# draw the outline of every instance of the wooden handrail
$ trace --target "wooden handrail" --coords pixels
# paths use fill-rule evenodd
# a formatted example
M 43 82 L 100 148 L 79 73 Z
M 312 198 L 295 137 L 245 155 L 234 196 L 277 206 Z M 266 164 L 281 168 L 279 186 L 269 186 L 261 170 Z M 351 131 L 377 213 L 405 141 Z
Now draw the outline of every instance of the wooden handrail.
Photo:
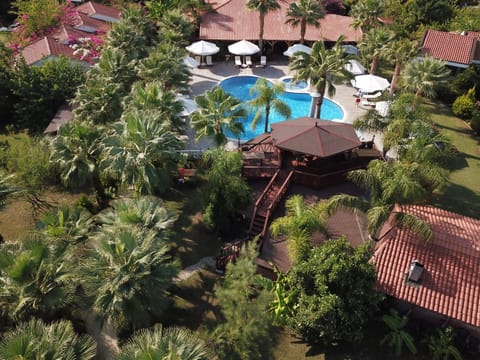
M 276 205 L 279 201 L 283 195 L 287 188 L 294 173 L 294 170 L 291 170 L 284 182 L 275 196 L 272 202 L 269 206 L 267 212 L 263 228 L 261 234 L 262 237 L 264 237 L 266 232 L 269 221 L 269 219 Z
M 255 204 L 253 214 L 251 218 L 250 226 L 248 232 L 250 233 L 253 227 L 254 220 L 260 204 L 263 199 L 275 180 L 279 174 L 281 170 L 277 170 L 277 171 L 273 176 L 267 185 L 262 193 L 257 200 Z

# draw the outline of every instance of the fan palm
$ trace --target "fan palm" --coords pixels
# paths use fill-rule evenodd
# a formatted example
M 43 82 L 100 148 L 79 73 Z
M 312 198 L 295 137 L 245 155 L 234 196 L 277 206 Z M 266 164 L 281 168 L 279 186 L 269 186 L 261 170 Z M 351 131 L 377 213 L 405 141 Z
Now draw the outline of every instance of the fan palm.
M 101 149 L 100 142 L 103 135 L 101 128 L 87 122 L 73 121 L 62 126 L 59 131 L 58 135 L 52 139 L 51 146 L 52 149 L 50 159 L 51 163 L 58 167 L 62 182 L 68 186 L 76 188 L 88 187 L 93 186 L 96 192 L 97 202 L 102 209 L 108 205 L 108 197 L 106 193 L 100 177 L 99 166 Z
M 194 25 L 191 19 L 186 16 L 185 13 L 180 10 L 169 10 L 160 18 L 158 22 L 159 26 L 159 33 L 165 40 L 177 45 L 177 46 L 182 47 L 188 45 L 188 41 L 191 37 L 194 31 Z
M 191 114 L 191 123 L 195 131 L 195 138 L 197 140 L 203 137 L 211 137 L 218 148 L 227 142 L 227 138 L 224 132 L 228 131 L 235 136 L 239 136 L 244 132 L 242 120 L 247 116 L 247 111 L 241 105 L 241 101 L 228 94 L 220 87 L 215 88 L 207 91 L 203 94 L 196 97 L 195 100 L 200 109 Z
M 2 286 L 2 303 L 9 309 L 8 314 L 14 319 L 27 319 L 31 316 L 49 318 L 72 305 L 75 288 L 74 283 L 75 276 L 62 250 L 48 244 L 44 236 L 39 236 L 35 239 L 25 240 L 20 244 L 15 244 L 4 246 L 0 249 L 0 282 Z
M 395 63 L 395 67 L 393 75 L 391 82 L 390 90 L 390 94 L 394 93 L 396 89 L 398 81 L 400 77 L 403 66 L 409 61 L 413 59 L 418 53 L 418 44 L 415 42 L 408 39 L 401 39 L 396 41 L 389 45 L 386 54 L 386 58 Z
M 171 182 L 171 175 L 176 166 L 179 155 L 178 151 L 182 146 L 181 142 L 164 126 L 148 117 L 140 118 L 138 114 L 132 113 L 126 113 L 122 120 L 112 125 L 109 135 L 103 139 L 104 156 L 100 165 L 104 172 L 124 185 L 129 186 L 134 186 L 137 193 L 142 194 L 152 194 L 157 191 L 162 192 L 166 190 Z
M 263 112 L 263 108 L 265 111 L 265 122 L 264 133 L 268 132 L 269 124 L 269 117 L 271 109 L 275 111 L 286 118 L 291 117 L 291 110 L 288 104 L 278 98 L 285 90 L 285 84 L 279 82 L 272 85 L 264 78 L 259 78 L 250 90 L 250 95 L 252 96 L 256 95 L 256 97 L 249 101 L 249 105 L 257 109 L 256 113 L 250 126 L 254 129 Z
M 14 176 L 15 175 L 10 175 L 6 176 L 0 173 L 0 209 L 4 207 L 5 206 L 8 199 L 12 196 L 20 191 L 20 190 L 13 186 L 11 182 Z
M 321 109 L 326 89 L 331 97 L 335 94 L 334 80 L 347 78 L 351 78 L 352 74 L 345 69 L 345 66 L 352 56 L 344 56 L 341 45 L 343 41 L 344 37 L 340 36 L 332 49 L 327 49 L 322 41 L 314 42 L 311 54 L 299 52 L 294 55 L 290 63 L 290 68 L 296 72 L 294 80 L 310 80 L 311 86 L 315 87 L 316 91 L 319 95 L 316 100 L 315 118 L 320 118 Z
M 421 165 L 417 164 L 405 164 L 400 161 L 389 163 L 378 160 L 370 161 L 367 170 L 356 170 L 349 173 L 348 178 L 369 193 L 369 200 L 354 196 L 341 194 L 330 197 L 327 207 L 330 215 L 340 208 L 349 209 L 353 211 L 358 210 L 366 213 L 368 224 L 367 229 L 371 237 L 375 238 L 377 233 L 385 222 L 391 217 L 392 224 L 401 228 L 407 228 L 421 237 L 426 241 L 430 241 L 433 236 L 432 230 L 424 220 L 395 208 L 395 204 L 414 204 L 423 202 L 430 191 L 434 191 L 440 186 L 441 181 L 434 177 L 438 174 L 432 174 Z
M 304 199 L 301 195 L 294 195 L 286 200 L 286 212 L 285 216 L 275 219 L 270 226 L 270 232 L 274 238 L 282 234 L 286 235 L 288 239 L 289 252 L 291 257 L 294 262 L 302 257 L 302 253 L 310 248 L 312 234 L 317 231 L 326 232 L 327 211 L 325 203 L 319 203 L 309 206 L 306 205 Z
M 101 228 L 91 236 L 92 254 L 87 260 L 82 270 L 84 285 L 87 293 L 95 294 L 94 302 L 94 310 L 100 315 L 103 320 L 113 324 L 119 329 L 129 329 L 147 326 L 160 318 L 167 305 L 167 290 L 171 284 L 176 272 L 168 252 L 170 248 L 156 231 L 140 228 L 136 226 L 122 226 Z
M 294 27 L 300 26 L 300 43 L 304 43 L 307 24 L 314 26 L 318 28 L 320 25 L 318 20 L 325 16 L 325 12 L 323 8 L 321 3 L 317 0 L 299 0 L 299 3 L 291 3 L 288 10 L 286 23 L 290 24 Z
M 214 358 L 206 344 L 191 331 L 187 329 L 172 327 L 174 328 L 164 328 L 161 326 L 157 326 L 152 330 L 142 330 L 134 335 L 126 344 L 123 348 L 121 354 L 116 358 L 119 360 L 156 359 L 200 360 L 209 360 Z
M 385 58 L 392 44 L 395 35 L 393 31 L 390 30 L 383 27 L 377 28 L 372 28 L 369 32 L 365 33 L 363 40 L 359 46 L 362 52 L 362 54 L 366 54 L 370 56 L 372 60 L 370 68 L 370 74 L 375 74 L 378 68 L 380 60 L 381 59 Z
M 390 332 L 382 339 L 381 344 L 387 343 L 391 347 L 393 347 L 396 355 L 399 356 L 401 355 L 402 349 L 405 345 L 412 354 L 416 354 L 417 351 L 412 336 L 404 329 L 408 322 L 408 318 L 405 316 L 400 316 L 397 311 L 391 309 L 389 314 L 382 315 L 382 319 L 385 324 Z
M 263 51 L 263 45 L 264 23 L 265 17 L 268 12 L 276 10 L 280 8 L 280 6 L 276 0 L 248 0 L 247 5 L 246 3 L 247 8 L 253 11 L 258 11 L 259 13 L 259 44 L 260 51 Z
M 47 325 L 38 320 L 31 320 L 28 322 L 19 324 L 15 329 L 4 334 L 3 340 L 0 344 L 0 358 L 5 359 L 20 359 L 31 360 L 35 359 L 54 360 L 60 359 L 71 360 L 90 360 L 94 358 L 96 350 L 96 345 L 94 340 L 86 335 L 77 335 L 74 331 L 72 324 L 68 321 L 64 320 Z
M 365 32 L 379 25 L 380 25 L 380 19 L 385 9 L 385 0 L 361 0 L 356 2 L 355 2 L 350 11 L 350 16 L 354 19 L 352 24 L 355 29 L 361 28 L 360 29 Z
M 423 95 L 429 98 L 432 98 L 436 96 L 436 87 L 447 82 L 450 75 L 450 70 L 446 67 L 444 62 L 430 57 L 426 57 L 422 60 L 411 62 L 406 65 L 402 77 L 403 88 L 407 91 L 415 93 L 416 99 Z
M 165 208 L 161 199 L 151 196 L 143 196 L 138 198 L 133 198 L 117 199 L 111 202 L 111 207 L 96 215 L 96 222 L 100 223 L 103 227 L 107 226 L 113 228 L 122 225 L 135 225 L 145 229 L 150 229 L 161 232 L 171 228 L 178 217 Z

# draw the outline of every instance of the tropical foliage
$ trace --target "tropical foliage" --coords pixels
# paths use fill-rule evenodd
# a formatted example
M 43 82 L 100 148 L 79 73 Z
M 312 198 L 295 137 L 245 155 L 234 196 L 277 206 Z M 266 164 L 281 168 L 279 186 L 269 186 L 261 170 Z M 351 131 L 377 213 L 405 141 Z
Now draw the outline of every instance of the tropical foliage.
M 321 247 L 312 249 L 307 256 L 292 267 L 285 277 L 278 279 L 286 289 L 286 294 L 292 297 L 288 302 L 291 306 L 290 311 L 285 313 L 287 325 L 301 338 L 311 343 L 337 344 L 341 342 L 359 342 L 363 336 L 363 329 L 375 313 L 382 297 L 375 289 L 376 276 L 374 265 L 370 263 L 372 252 L 368 244 L 353 248 L 345 239 L 327 240 Z
M 231 230 L 231 226 L 236 216 L 248 203 L 249 187 L 241 175 L 242 162 L 240 153 L 236 152 L 229 152 L 219 149 L 207 151 L 204 155 L 204 160 L 209 166 L 206 174 L 208 186 L 207 195 L 207 205 L 204 214 L 204 223 L 218 233 L 227 233 Z
M 274 83 L 272 86 L 265 78 L 259 78 L 250 90 L 250 95 L 255 97 L 249 101 L 249 104 L 252 108 L 257 110 L 251 124 L 251 128 L 254 128 L 263 114 L 265 119 L 264 133 L 268 132 L 269 126 L 269 119 L 270 111 L 273 110 L 286 118 L 291 117 L 291 110 L 288 104 L 278 98 L 285 90 L 285 85 L 282 83 Z
M 299 3 L 294 2 L 290 4 L 287 14 L 287 18 L 286 23 L 290 24 L 294 27 L 300 26 L 300 43 L 304 44 L 306 29 L 307 25 L 318 27 L 320 27 L 319 20 L 325 16 L 325 11 L 323 8 L 321 3 L 315 0 L 299 0 Z
M 432 359 L 435 360 L 449 360 L 447 359 L 461 360 L 462 358 L 460 351 L 455 347 L 454 342 L 454 331 L 452 327 L 447 327 L 444 329 L 436 329 L 435 334 L 429 337 L 427 341 L 427 345 Z
M 13 330 L 4 334 L 3 339 L 0 344 L 0 358 L 5 359 L 36 359 L 55 360 L 59 359 L 78 360 L 89 360 L 95 357 L 96 347 L 94 340 L 86 335 L 77 335 L 74 331 L 72 324 L 68 321 L 64 320 L 47 325 L 38 320 L 30 320 L 29 322 L 21 323 Z
M 369 31 L 372 28 L 376 27 L 380 25 L 380 19 L 383 14 L 386 5 L 384 0 L 361 0 L 355 2 L 350 11 L 350 15 L 354 18 L 353 24 L 352 24 L 354 28 L 361 28 L 365 32 Z
M 256 268 L 255 259 L 257 255 L 254 246 L 243 246 L 241 255 L 234 264 L 228 263 L 223 283 L 214 291 L 219 300 L 224 321 L 215 329 L 214 336 L 216 340 L 219 353 L 221 358 L 248 360 L 271 358 L 272 340 L 270 335 L 271 323 L 270 315 L 266 311 L 272 298 L 270 291 L 263 288 L 259 279 L 260 275 L 256 274 Z
M 386 344 L 394 349 L 396 356 L 400 356 L 402 352 L 403 347 L 407 347 L 407 348 L 412 354 L 416 354 L 417 350 L 414 341 L 413 337 L 407 332 L 405 328 L 408 322 L 408 317 L 399 315 L 397 311 L 393 309 L 390 309 L 390 313 L 382 316 L 382 319 L 389 331 L 382 340 L 380 344 Z
M 273 11 L 280 8 L 280 6 L 276 0 L 248 0 L 247 5 L 246 3 L 247 8 L 253 11 L 258 11 L 259 15 L 259 36 L 258 34 L 259 41 L 259 45 L 260 51 L 263 51 L 263 45 L 264 23 L 265 17 L 268 12 Z
M 351 74 L 344 68 L 351 56 L 344 56 L 341 45 L 344 39 L 341 35 L 331 49 L 327 49 L 323 41 L 316 41 L 313 45 L 311 54 L 300 52 L 296 53 L 291 60 L 290 65 L 290 69 L 295 71 L 294 79 L 310 81 L 311 86 L 315 88 L 318 95 L 316 102 L 315 117 L 320 118 L 322 104 L 326 90 L 329 96 L 333 96 L 335 93 L 334 81 L 341 79 L 350 78 Z

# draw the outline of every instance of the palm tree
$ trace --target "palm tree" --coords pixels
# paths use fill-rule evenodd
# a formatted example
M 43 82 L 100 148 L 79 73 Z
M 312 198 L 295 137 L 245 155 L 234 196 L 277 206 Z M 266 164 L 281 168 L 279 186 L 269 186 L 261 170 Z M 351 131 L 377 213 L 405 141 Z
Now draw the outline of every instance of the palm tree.
M 300 26 L 300 43 L 304 43 L 307 24 L 314 26 L 318 28 L 320 25 L 318 20 L 325 16 L 325 12 L 321 3 L 317 0 L 299 0 L 299 3 L 291 3 L 288 10 L 286 23 L 290 24 L 294 27 Z
M 436 329 L 436 334 L 429 337 L 427 341 L 428 348 L 433 360 L 447 360 L 451 358 L 455 360 L 462 360 L 461 354 L 457 348 L 453 345 L 454 341 L 454 333 L 452 327 L 448 327 L 444 329 Z
M 95 219 L 97 223 L 104 227 L 115 227 L 123 225 L 134 225 L 144 229 L 149 229 L 161 232 L 171 228 L 177 219 L 177 216 L 166 209 L 161 199 L 151 196 L 143 196 L 138 198 L 127 198 L 117 199 L 111 202 L 110 207 L 97 215 Z
M 390 30 L 383 27 L 373 28 L 368 32 L 364 36 L 362 43 L 360 44 L 360 48 L 363 54 L 368 54 L 372 59 L 370 70 L 370 74 L 375 74 L 378 68 L 380 59 L 385 58 L 392 44 L 395 34 Z
M 444 183 L 436 177 L 437 173 L 431 173 L 420 164 L 411 163 L 405 164 L 399 161 L 390 163 L 379 160 L 370 161 L 367 169 L 351 171 L 348 175 L 349 179 L 369 193 L 369 200 L 354 196 L 341 194 L 332 196 L 328 201 L 327 209 L 329 214 L 333 214 L 340 208 L 349 209 L 353 211 L 359 210 L 366 213 L 368 224 L 367 229 L 371 238 L 376 238 L 377 233 L 385 222 L 390 218 L 393 225 L 402 228 L 406 228 L 415 233 L 426 241 L 430 241 L 433 236 L 432 230 L 424 220 L 395 208 L 396 205 L 422 203 L 430 192 L 437 190 Z
M 51 163 L 58 167 L 60 174 L 60 178 L 65 185 L 75 188 L 80 188 L 93 186 L 96 193 L 97 202 L 100 208 L 105 208 L 108 204 L 109 197 L 107 195 L 100 176 L 99 166 L 101 149 L 99 143 L 103 135 L 101 128 L 92 124 L 87 122 L 73 121 L 61 127 L 57 136 L 52 139 L 51 146 L 52 149 L 50 159 Z
M 450 70 L 446 67 L 444 62 L 430 57 L 426 57 L 422 60 L 411 62 L 405 67 L 402 78 L 403 88 L 407 91 L 415 93 L 417 100 L 421 95 L 431 98 L 436 97 L 436 87 L 441 84 L 447 82 L 450 75 Z
M 311 85 L 315 87 L 316 91 L 319 95 L 316 100 L 316 108 L 315 117 L 320 119 L 321 108 L 326 89 L 331 97 L 335 94 L 335 90 L 334 81 L 345 78 L 351 78 L 352 75 L 344 67 L 351 58 L 350 56 L 344 56 L 343 51 L 341 47 L 344 37 L 340 36 L 331 50 L 326 49 L 324 42 L 320 41 L 314 43 L 311 54 L 300 52 L 296 53 L 291 60 L 290 65 L 290 69 L 296 72 L 294 80 L 309 80 Z
M 30 239 L 26 239 L 21 243 L 16 243 L 3 246 L 0 250 L 0 282 L 2 286 L 2 297 L 1 302 L 8 310 L 8 314 L 12 319 L 19 320 L 27 319 L 32 316 L 48 319 L 52 318 L 63 311 L 71 310 L 75 288 L 75 276 L 64 253 L 63 249 L 50 244 L 44 236 L 33 234 Z
M 151 330 L 142 330 L 135 334 L 125 345 L 122 349 L 121 354 L 115 359 L 120 360 L 155 359 L 199 360 L 209 360 L 213 358 L 211 352 L 205 343 L 191 331 L 187 329 L 174 327 L 170 328 L 164 328 L 160 325 Z
M 177 46 L 182 47 L 186 46 L 194 31 L 194 25 L 192 22 L 191 18 L 187 17 L 185 13 L 179 9 L 167 11 L 158 21 L 159 27 L 159 33 L 165 40 L 177 45 Z
M 261 53 L 263 50 L 263 45 L 264 23 L 265 17 L 268 12 L 279 9 L 281 7 L 276 0 L 248 0 L 247 5 L 246 3 L 247 8 L 253 11 L 259 11 L 259 20 L 260 24 L 259 29 L 259 46 Z
M 394 94 L 397 86 L 397 83 L 400 77 L 403 66 L 409 61 L 415 57 L 418 53 L 418 44 L 415 42 L 408 39 L 401 39 L 392 43 L 388 48 L 386 55 L 387 58 L 395 63 L 395 67 L 393 75 L 391 82 L 390 90 L 390 94 Z
M 168 254 L 170 247 L 162 238 L 157 231 L 142 228 L 130 225 L 123 225 L 115 227 L 101 228 L 90 237 L 92 249 L 91 255 L 86 261 L 81 271 L 85 293 L 94 294 L 93 307 L 103 321 L 113 324 L 118 329 L 130 329 L 148 326 L 159 319 L 168 304 L 167 291 L 171 284 L 176 271 Z
M 19 324 L 15 329 L 5 333 L 3 339 L 0 344 L 0 358 L 5 359 L 34 359 L 55 360 L 59 359 L 80 360 L 90 360 L 94 358 L 96 351 L 96 345 L 94 340 L 86 335 L 77 335 L 74 330 L 72 324 L 68 321 L 64 320 L 52 323 L 48 325 L 39 320 L 34 319 L 28 322 Z
M 179 155 L 177 151 L 182 148 L 181 142 L 167 129 L 153 119 L 145 116 L 141 119 L 137 113 L 126 113 L 122 120 L 112 125 L 109 135 L 104 138 L 102 143 L 104 154 L 100 166 L 104 172 L 124 185 L 133 186 L 138 194 L 152 194 L 157 191 L 162 192 L 166 190 L 171 182 L 171 174 L 176 167 Z
M 203 94 L 196 97 L 195 100 L 199 107 L 199 110 L 191 114 L 191 122 L 195 132 L 196 141 L 203 137 L 212 137 L 217 147 L 224 145 L 227 141 L 224 131 L 228 131 L 237 137 L 244 132 L 242 120 L 247 116 L 247 112 L 245 108 L 241 106 L 241 101 L 226 93 L 221 87 L 217 87 L 207 91 Z
M 303 253 L 309 249 L 312 235 L 316 230 L 326 234 L 326 224 L 327 218 L 326 203 L 319 202 L 310 206 L 306 205 L 304 199 L 301 195 L 294 195 L 285 202 L 286 212 L 285 216 L 275 219 L 270 226 L 270 231 L 273 237 L 277 237 L 282 234 L 286 235 L 288 239 L 289 252 L 291 259 L 295 262 L 302 258 Z
M 350 15 L 355 19 L 352 24 L 355 29 L 361 28 L 360 29 L 365 32 L 379 25 L 380 23 L 380 17 L 383 13 L 385 9 L 385 0 L 361 0 L 356 2 L 355 2 L 350 11 Z
M 393 347 L 396 355 L 400 357 L 402 350 L 403 346 L 406 346 L 409 351 L 413 354 L 416 354 L 417 351 L 412 336 L 408 332 L 404 330 L 408 322 L 408 317 L 404 316 L 400 316 L 396 310 L 391 309 L 389 314 L 382 315 L 382 319 L 385 324 L 390 332 L 382 339 L 381 344 L 387 343 L 391 347 Z
M 259 78 L 250 90 L 250 96 L 257 96 L 248 102 L 249 105 L 257 109 L 256 113 L 250 126 L 254 129 L 263 112 L 263 108 L 265 111 L 265 122 L 264 133 L 268 132 L 269 121 L 269 117 L 271 109 L 277 112 L 286 118 L 291 117 L 291 110 L 288 104 L 278 98 L 285 90 L 285 84 L 279 82 L 272 85 L 264 78 Z
M 6 176 L 2 174 L 0 174 L 0 209 L 2 209 L 6 204 L 8 199 L 13 195 L 19 192 L 19 189 L 18 189 L 11 184 L 14 175 L 10 175 Z

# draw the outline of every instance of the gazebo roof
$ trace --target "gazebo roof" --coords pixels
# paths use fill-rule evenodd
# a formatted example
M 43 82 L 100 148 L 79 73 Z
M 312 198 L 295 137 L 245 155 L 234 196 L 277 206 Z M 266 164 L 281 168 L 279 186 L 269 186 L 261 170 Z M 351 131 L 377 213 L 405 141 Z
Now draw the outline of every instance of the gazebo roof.
M 274 145 L 281 149 L 288 150 L 293 152 L 322 157 L 327 157 L 360 147 L 361 143 L 352 125 L 348 124 L 316 119 L 308 117 L 303 117 L 297 119 L 276 123 L 271 125 L 272 130 L 271 135 Z

